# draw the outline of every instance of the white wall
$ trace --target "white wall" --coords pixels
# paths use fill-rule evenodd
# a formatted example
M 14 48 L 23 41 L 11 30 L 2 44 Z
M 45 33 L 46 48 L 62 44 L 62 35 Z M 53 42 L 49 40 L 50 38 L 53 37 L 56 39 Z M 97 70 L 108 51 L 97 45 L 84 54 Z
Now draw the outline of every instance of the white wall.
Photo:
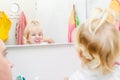
M 68 23 L 70 16 L 73 6 L 74 3 L 75 5 L 75 6 L 77 9 L 78 15 L 79 13 L 79 18 L 80 22 L 83 22 L 84 21 L 86 17 L 84 16 L 86 16 L 85 13 L 85 0 L 37 0 L 37 18 L 40 19 L 41 22 L 43 26 L 43 29 L 46 35 L 48 35 L 53 38 L 56 42 L 63 43 L 68 42 Z
M 104 8 L 102 9 L 107 8 L 109 8 L 109 5 L 112 0 L 87 0 L 87 15 L 88 13 L 87 17 L 89 17 L 89 16 L 91 12 L 89 12 L 93 9 L 98 8 Z
M 15 80 L 16 76 L 20 75 L 20 74 L 26 77 L 26 80 L 35 80 L 35 77 L 40 77 L 40 80 L 64 80 L 64 77 L 68 77 L 75 71 L 79 68 L 80 62 L 80 61 L 77 54 L 76 50 L 72 44 L 57 44 L 55 45 L 48 45 L 40 46 L 42 45 L 28 46 L 18 46 L 8 47 L 8 58 L 14 63 L 13 72 L 13 80 Z
M 19 15 L 21 11 L 25 11 L 23 12 L 25 13 L 27 18 L 29 19 L 27 20 L 34 18 L 35 16 L 35 0 L 11 0 L 13 1 L 9 0 L 0 0 L 0 12 L 2 10 L 6 12 L 9 17 L 11 18 L 11 16 L 15 15 Z M 11 10 L 11 4 L 13 3 L 17 3 L 19 5 L 20 9 L 21 10 L 17 13 L 19 14 L 14 14 Z

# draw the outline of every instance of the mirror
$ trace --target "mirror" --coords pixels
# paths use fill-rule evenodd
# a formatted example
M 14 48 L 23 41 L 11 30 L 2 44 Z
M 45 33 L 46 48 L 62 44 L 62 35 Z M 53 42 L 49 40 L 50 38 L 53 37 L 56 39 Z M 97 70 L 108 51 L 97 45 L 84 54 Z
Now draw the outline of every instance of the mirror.
M 73 7 L 73 4 L 75 4 L 76 10 L 78 13 L 77 13 L 79 17 L 80 22 L 81 22 L 85 21 L 86 17 L 85 10 L 85 1 L 79 0 L 37 0 L 37 5 L 36 3 L 37 7 L 36 6 L 37 13 L 36 11 L 37 17 L 41 22 L 43 26 L 43 31 L 44 29 L 45 34 L 50 35 L 50 37 L 51 37 L 58 43 L 68 43 L 68 24 Z
M 68 43 L 68 24 L 70 16 L 73 6 L 74 3 L 78 16 L 80 23 L 84 22 L 89 16 L 91 9 L 97 7 L 108 7 L 109 4 L 111 0 L 104 1 L 104 0 L 85 0 L 16 0 L 11 1 L 1 0 L 0 3 L 0 8 L 2 8 L 3 12 L 4 10 L 12 22 L 11 30 L 10 30 L 9 34 L 9 38 L 7 42 L 5 43 L 8 45 L 16 45 L 16 40 L 15 36 L 16 30 L 16 26 L 18 23 L 19 16 L 10 16 L 13 15 L 19 15 L 22 10 L 24 12 L 28 23 L 31 20 L 36 19 L 40 20 L 41 26 L 42 24 L 43 31 L 46 37 L 50 37 L 51 38 L 57 43 Z M 105 4 L 107 5 L 103 5 L 103 1 Z M 98 3 L 100 4 L 95 4 Z M 28 3 L 29 1 L 29 5 Z
M 9 38 L 7 42 L 5 43 L 8 45 L 16 45 L 16 36 L 15 38 L 16 31 L 16 27 L 18 23 L 20 13 L 23 11 L 26 17 L 28 23 L 31 20 L 37 19 L 40 20 L 41 26 L 42 24 L 43 31 L 46 37 L 52 38 L 55 42 L 56 43 L 68 43 L 68 23 L 73 6 L 73 4 L 75 4 L 79 11 L 77 12 L 80 13 L 80 22 L 82 22 L 86 19 L 85 10 L 85 1 L 79 0 L 24 0 L 26 1 L 20 0 L 14 0 L 12 1 L 0 1 L 0 7 L 3 9 L 10 19 L 12 23 L 12 25 L 9 34 Z M 82 8 L 80 10 L 79 6 L 80 7 Z M 81 4 L 83 6 L 80 6 Z M 29 5 L 28 3 L 29 1 Z M 17 15 L 19 16 L 16 16 Z

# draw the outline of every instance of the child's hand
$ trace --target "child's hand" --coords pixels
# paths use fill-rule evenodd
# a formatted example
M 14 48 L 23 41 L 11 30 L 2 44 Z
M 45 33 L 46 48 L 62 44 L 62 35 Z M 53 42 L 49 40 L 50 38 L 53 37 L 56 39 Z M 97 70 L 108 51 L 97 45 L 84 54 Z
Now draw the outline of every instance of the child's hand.
M 50 38 L 44 38 L 44 42 L 50 43 L 54 43 L 54 40 Z

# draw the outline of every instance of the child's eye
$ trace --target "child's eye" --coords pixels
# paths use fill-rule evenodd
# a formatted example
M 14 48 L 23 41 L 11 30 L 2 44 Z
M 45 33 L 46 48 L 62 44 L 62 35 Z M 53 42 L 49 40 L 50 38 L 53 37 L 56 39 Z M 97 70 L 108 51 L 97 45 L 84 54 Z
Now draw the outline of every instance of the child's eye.
M 39 33 L 38 36 L 43 36 L 43 34 L 41 33 Z
M 42 36 L 42 34 L 37 34 L 40 36 Z
M 32 36 L 36 36 L 36 34 L 32 34 Z

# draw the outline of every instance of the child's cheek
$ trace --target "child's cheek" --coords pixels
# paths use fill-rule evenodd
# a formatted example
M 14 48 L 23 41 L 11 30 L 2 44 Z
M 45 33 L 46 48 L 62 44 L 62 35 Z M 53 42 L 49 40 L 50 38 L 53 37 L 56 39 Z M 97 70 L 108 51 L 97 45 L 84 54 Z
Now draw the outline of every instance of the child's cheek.
M 82 55 L 82 51 L 80 51 L 79 54 L 80 57 L 84 56 Z

